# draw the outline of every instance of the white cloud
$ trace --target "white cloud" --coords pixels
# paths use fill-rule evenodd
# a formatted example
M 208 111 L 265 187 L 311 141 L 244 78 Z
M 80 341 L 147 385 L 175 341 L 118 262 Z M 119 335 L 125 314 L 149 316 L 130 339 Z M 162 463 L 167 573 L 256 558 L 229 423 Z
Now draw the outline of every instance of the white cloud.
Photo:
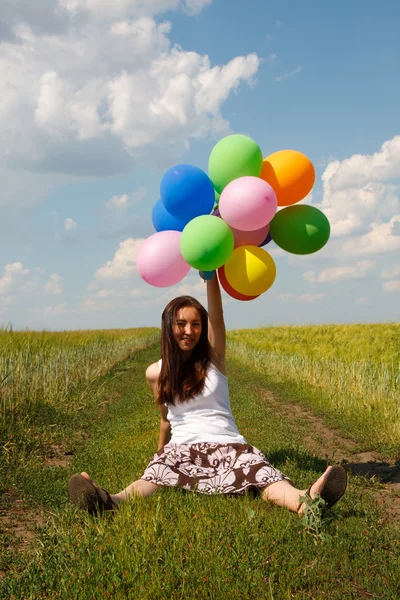
M 396 279 L 398 280 L 393 280 L 385 281 L 383 285 L 384 292 L 385 291 L 389 292 L 396 291 L 400 291 L 400 279 Z
M 77 229 L 77 223 L 71 218 L 66 218 L 64 222 L 64 227 L 66 231 L 73 231 Z
M 285 80 L 301 72 L 302 68 L 302 67 L 300 64 L 298 67 L 290 71 L 286 71 L 282 74 L 278 76 L 275 77 L 275 81 L 280 82 Z
M 44 314 L 49 315 L 54 315 L 59 314 L 63 312 L 65 312 L 66 306 L 66 304 L 59 304 L 55 306 L 49 306 L 43 309 Z
M 115 195 L 109 200 L 105 201 L 104 207 L 107 213 L 110 213 L 117 217 L 118 217 L 125 213 L 129 207 L 134 206 L 143 201 L 147 194 L 147 188 L 142 186 L 137 190 L 130 195 L 126 193 L 119 195 Z
M 119 247 L 115 254 L 113 259 L 106 262 L 106 264 L 97 269 L 94 278 L 98 281 L 110 279 L 126 279 L 132 277 L 132 276 L 136 270 L 136 256 L 139 248 L 144 241 L 144 239 L 138 239 L 128 238 L 128 239 L 120 243 Z
M 4 273 L 0 280 L 0 296 L 15 290 L 19 287 L 24 283 L 25 283 L 26 277 L 30 272 L 30 269 L 25 269 L 22 263 L 18 262 L 14 262 L 6 265 L 4 269 Z
M 100 298 L 111 297 L 115 298 L 121 296 L 121 292 L 113 289 L 101 289 L 96 292 L 96 295 Z
M 128 207 L 128 202 L 129 198 L 128 194 L 123 194 L 121 195 L 114 195 L 110 200 L 106 201 L 105 205 L 106 209 L 119 215 L 120 215 L 126 211 Z
M 330 163 L 322 177 L 323 181 L 329 181 L 331 189 L 334 191 L 351 187 L 362 187 L 372 181 L 378 182 L 385 181 L 400 177 L 400 134 L 389 141 L 384 142 L 380 150 L 372 155 L 366 155 L 356 154 L 347 159 Z
M 400 219 L 400 214 L 392 217 L 388 223 L 376 224 L 371 225 L 370 231 L 368 233 L 344 242 L 341 251 L 341 255 L 348 256 L 357 256 L 375 254 L 400 250 L 400 233 L 399 229 Z
M 400 265 L 393 265 L 383 270 L 381 277 L 384 279 L 392 279 L 398 277 L 400 277 Z
M 110 302 L 99 302 L 95 299 L 91 297 L 88 297 L 83 300 L 81 304 L 81 309 L 85 311 L 89 311 L 108 310 L 112 308 L 113 304 Z
M 312 283 L 321 283 L 346 279 L 361 278 L 365 277 L 371 270 L 375 269 L 376 265 L 376 261 L 361 261 L 352 266 L 341 266 L 328 268 L 321 271 L 318 274 L 312 271 L 308 271 L 303 274 L 304 279 Z
M 62 280 L 62 278 L 59 274 L 55 273 L 50 275 L 49 281 L 46 282 L 44 288 L 46 293 L 57 295 L 62 293 L 63 291 L 60 284 Z
M 59 305 L 52 306 L 48 306 L 44 308 L 28 308 L 26 312 L 33 313 L 45 316 L 52 316 L 60 314 L 65 312 L 66 306 L 66 304 L 57 304 Z
M 299 295 L 288 293 L 290 294 L 279 294 L 279 298 L 284 301 L 294 301 L 304 303 L 318 302 L 323 300 L 325 296 L 325 293 L 309 294 L 305 294 Z
M 400 213 L 400 203 L 398 195 L 398 188 L 388 181 L 400 176 L 400 136 L 397 136 L 383 144 L 381 150 L 371 155 L 364 155 L 356 154 L 342 161 L 334 160 L 328 164 L 322 176 L 324 195 L 320 207 L 328 218 L 331 224 L 331 232 L 333 237 L 364 233 L 369 228 L 383 224 L 394 215 Z
M 288 253 L 282 249 L 276 246 L 271 246 L 270 242 L 268 245 L 263 248 L 264 250 L 274 257 L 278 257 L 287 255 Z
M 229 126 L 221 114 L 222 105 L 229 95 L 243 83 L 251 84 L 260 64 L 259 58 L 254 54 L 235 57 L 225 65 L 212 66 L 209 57 L 172 45 L 168 36 L 171 28 L 169 23 L 157 23 L 152 17 L 167 10 L 180 8 L 194 14 L 211 2 L 207 0 L 160 0 L 156 1 L 118 0 L 64 0 L 58 4 L 49 0 L 38 0 L 39 9 L 53 14 L 48 33 L 33 27 L 32 6 L 21 0 L 21 10 L 13 16 L 24 21 L 24 13 L 30 14 L 27 23 L 17 29 L 18 39 L 4 41 L 0 48 L 0 131 L 0 149 L 8 167 L 80 175 L 125 172 L 140 161 L 165 159 L 165 147 L 179 154 L 192 139 L 228 132 Z M 62 28 L 54 35 L 55 19 L 62 19 Z
M 107 0 L 58 0 L 60 7 L 72 15 L 82 12 L 90 13 L 92 17 L 105 20 L 121 18 L 129 16 L 136 18 L 143 15 L 150 16 L 160 14 L 169 10 L 173 10 L 181 8 L 190 15 L 197 15 L 206 6 L 211 4 L 212 0 L 114 0 L 112 4 Z
M 188 295 L 196 297 L 200 294 L 204 294 L 206 291 L 206 285 L 204 281 L 200 279 L 200 281 L 192 284 L 188 283 L 184 283 L 179 285 L 176 289 L 177 294 L 182 295 Z
M 128 294 L 129 296 L 134 298 L 139 297 L 143 297 L 148 296 L 150 295 L 150 291 L 147 289 L 133 289 L 135 290 L 130 290 Z

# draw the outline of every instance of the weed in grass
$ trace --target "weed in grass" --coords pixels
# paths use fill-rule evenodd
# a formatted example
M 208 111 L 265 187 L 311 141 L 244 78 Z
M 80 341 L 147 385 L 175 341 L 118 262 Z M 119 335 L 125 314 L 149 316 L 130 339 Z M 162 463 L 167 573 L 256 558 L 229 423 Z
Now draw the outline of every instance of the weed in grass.
M 327 512 L 326 503 L 318 494 L 313 498 L 311 500 L 310 496 L 306 495 L 300 497 L 300 502 L 305 504 L 304 511 L 300 520 L 306 529 L 316 540 L 327 541 L 333 538 L 324 530 L 324 526 L 330 521 L 332 520 L 332 516 L 329 517 L 330 513 Z

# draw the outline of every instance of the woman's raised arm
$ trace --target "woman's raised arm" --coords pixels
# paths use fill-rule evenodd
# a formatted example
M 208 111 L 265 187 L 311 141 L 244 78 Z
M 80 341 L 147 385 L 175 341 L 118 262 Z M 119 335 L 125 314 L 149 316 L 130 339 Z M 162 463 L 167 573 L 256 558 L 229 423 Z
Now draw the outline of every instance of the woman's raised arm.
M 208 339 L 214 355 L 213 359 L 216 363 L 216 367 L 224 374 L 226 374 L 225 358 L 226 350 L 226 332 L 224 320 L 221 293 L 218 279 L 216 273 L 212 278 L 206 282 L 207 288 L 208 318 Z

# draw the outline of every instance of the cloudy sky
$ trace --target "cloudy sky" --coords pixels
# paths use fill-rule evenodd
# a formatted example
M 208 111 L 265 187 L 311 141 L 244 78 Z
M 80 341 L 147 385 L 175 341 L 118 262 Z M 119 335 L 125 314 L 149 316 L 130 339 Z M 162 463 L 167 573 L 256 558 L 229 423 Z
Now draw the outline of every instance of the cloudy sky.
M 314 255 L 299 258 L 268 245 L 278 268 L 274 287 L 253 302 L 237 302 L 224 295 L 227 328 L 283 324 L 399 321 L 400 311 L 400 82 L 399 1 L 385 0 L 385 11 L 373 0 L 329 3 L 299 0 L 112 0 L 0 0 L 0 324 L 12 323 L 14 328 L 54 329 L 129 327 L 159 324 L 161 309 L 170 298 L 183 292 L 204 299 L 204 285 L 194 270 L 175 288 L 157 289 L 142 282 L 135 268 L 135 256 L 142 240 L 152 234 L 151 209 L 159 197 L 159 183 L 166 169 L 180 162 L 192 163 L 206 170 L 210 151 L 219 138 L 230 133 L 245 133 L 258 142 L 265 154 L 291 147 L 308 155 L 316 168 L 317 180 L 308 202 L 321 208 L 331 221 L 332 233 L 328 246 Z

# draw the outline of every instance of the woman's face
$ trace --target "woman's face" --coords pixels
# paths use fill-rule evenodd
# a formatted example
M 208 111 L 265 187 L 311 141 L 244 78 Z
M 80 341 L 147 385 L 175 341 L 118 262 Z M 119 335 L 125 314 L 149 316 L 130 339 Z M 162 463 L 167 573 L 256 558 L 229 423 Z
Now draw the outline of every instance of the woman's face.
M 190 307 L 183 307 L 176 312 L 175 319 L 173 325 L 173 336 L 180 349 L 184 351 L 191 351 L 197 344 L 200 338 L 202 330 L 202 326 L 200 314 L 196 308 L 188 306 Z

